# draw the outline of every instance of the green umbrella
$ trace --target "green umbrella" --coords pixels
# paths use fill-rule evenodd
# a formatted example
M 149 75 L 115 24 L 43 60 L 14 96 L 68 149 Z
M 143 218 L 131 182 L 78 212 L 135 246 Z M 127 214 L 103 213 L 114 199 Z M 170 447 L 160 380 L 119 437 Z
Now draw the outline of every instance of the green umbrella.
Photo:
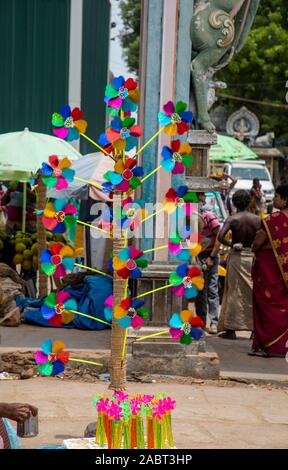
M 31 177 L 31 173 L 35 173 L 41 166 L 42 162 L 47 162 L 50 155 L 55 154 L 59 156 L 66 156 L 72 160 L 79 159 L 82 155 L 73 147 L 67 142 L 54 136 L 38 133 L 30 132 L 28 128 L 23 131 L 4 134 L 0 135 L 0 178 L 3 180 L 14 180 L 23 182 L 27 182 Z
M 258 158 L 257 154 L 244 144 L 238 140 L 231 137 L 221 135 L 217 135 L 218 141 L 216 145 L 212 145 L 209 152 L 209 160 L 215 161 L 220 160 L 230 161 L 231 160 L 250 160 Z

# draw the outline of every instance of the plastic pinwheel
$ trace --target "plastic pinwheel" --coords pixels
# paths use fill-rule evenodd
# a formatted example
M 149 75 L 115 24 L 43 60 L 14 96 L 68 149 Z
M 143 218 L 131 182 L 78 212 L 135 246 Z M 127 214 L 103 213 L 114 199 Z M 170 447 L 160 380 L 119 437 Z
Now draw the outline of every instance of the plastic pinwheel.
M 202 250 L 202 244 L 201 246 L 202 236 L 197 232 L 192 232 L 190 228 L 186 227 L 182 229 L 179 229 L 175 236 L 169 239 L 168 244 L 168 248 L 170 253 L 175 256 L 178 260 L 183 261 L 189 261 L 190 257 L 194 257 L 198 255 Z
M 180 216 L 182 212 L 186 216 L 190 215 L 193 208 L 190 203 L 197 202 L 197 196 L 195 196 L 195 193 L 188 191 L 188 187 L 184 185 L 177 187 L 177 191 L 173 188 L 169 189 L 165 196 L 165 200 L 163 201 L 164 211 L 170 214 L 176 211 L 176 209 Z
M 74 251 L 72 247 L 64 244 L 57 242 L 51 244 L 49 248 L 42 249 L 41 258 L 41 267 L 44 272 L 48 277 L 52 275 L 56 278 L 64 277 L 67 273 L 67 271 L 71 271 L 74 267 L 75 262 L 74 255 L 75 257 Z
M 179 313 L 173 313 L 171 318 L 169 322 L 170 328 L 170 334 L 172 338 L 176 340 L 180 340 L 180 343 L 188 345 L 192 343 L 192 339 L 199 340 L 203 336 L 203 332 L 200 327 L 204 327 L 204 321 L 192 311 L 188 310 L 184 310 Z
M 142 307 L 146 303 L 142 300 L 138 299 L 133 300 L 130 296 L 121 301 L 120 305 L 117 305 L 114 309 L 114 316 L 120 326 L 124 328 L 128 328 L 131 327 L 135 329 L 139 328 L 143 326 L 145 320 L 149 318 L 149 313 L 148 309 Z
M 112 188 L 118 191 L 125 192 L 125 193 L 131 190 L 134 190 L 141 185 L 140 177 L 142 177 L 144 173 L 142 166 L 137 166 L 137 160 L 133 158 L 126 158 L 125 164 L 120 158 L 117 162 L 114 167 L 114 171 L 109 171 L 104 174 L 104 178 L 112 185 Z
M 48 376 L 56 376 L 64 371 L 65 367 L 69 360 L 69 353 L 64 351 L 65 345 L 61 341 L 57 340 L 53 341 L 50 338 L 42 343 L 40 347 L 42 349 L 35 352 L 35 360 L 38 366 L 37 369 L 41 375 Z
M 144 201 L 138 200 L 133 201 L 132 197 L 129 197 L 122 201 L 122 208 L 119 208 L 119 211 L 116 210 L 116 221 L 117 225 L 119 225 L 124 229 L 128 229 L 133 231 L 141 226 L 142 220 L 147 216 L 147 210 L 143 209 L 144 205 Z
M 190 266 L 187 264 L 182 264 L 177 267 L 176 272 L 172 272 L 169 278 L 170 282 L 173 286 L 172 289 L 173 293 L 177 296 L 183 296 L 188 299 L 194 298 L 198 295 L 198 291 L 204 289 L 204 280 L 203 275 L 201 269 L 196 266 Z
M 142 131 L 141 127 L 135 124 L 135 119 L 130 117 L 126 117 L 123 121 L 117 116 L 110 122 L 110 127 L 106 129 L 106 133 L 101 135 L 98 142 L 102 147 L 110 143 L 111 143 L 115 151 L 129 151 L 138 145 L 138 138 L 142 135 Z
M 163 146 L 161 154 L 163 158 L 161 165 L 166 171 L 172 171 L 172 174 L 183 174 L 186 168 L 191 166 L 193 161 L 193 156 L 191 155 L 192 149 L 190 145 L 186 143 L 182 144 L 180 140 L 175 140 L 171 142 L 171 147 Z
M 45 228 L 53 233 L 59 233 L 63 234 L 68 230 L 75 228 L 77 221 L 77 208 L 74 203 L 70 203 L 65 199 L 58 199 L 53 202 L 47 202 L 44 210 L 44 214 L 42 218 L 42 222 Z
M 142 276 L 141 270 L 139 268 L 143 268 L 147 267 L 148 263 L 143 257 L 142 259 L 143 252 L 131 246 L 123 249 L 118 252 L 118 256 L 113 257 L 113 268 L 121 278 L 125 279 L 132 278 L 138 278 Z
M 189 130 L 190 125 L 193 119 L 193 115 L 191 111 L 186 111 L 187 106 L 186 102 L 178 101 L 175 106 L 173 102 L 169 100 L 163 107 L 163 112 L 158 112 L 158 118 L 160 125 L 164 127 L 164 132 L 172 136 L 177 134 L 182 135 Z
M 105 300 L 104 305 L 104 315 L 107 322 L 112 322 L 113 314 L 113 295 L 111 295 Z
M 48 160 L 50 165 L 44 162 L 41 169 L 43 183 L 50 188 L 55 188 L 56 190 L 60 190 L 67 189 L 68 185 L 72 183 L 74 178 L 75 172 L 71 167 L 71 161 L 66 157 L 59 159 L 57 155 L 51 155 Z
M 83 118 L 83 114 L 79 108 L 77 107 L 72 110 L 69 105 L 65 105 L 60 108 L 60 113 L 53 113 L 52 118 L 53 133 L 58 137 L 65 140 L 70 141 L 76 140 L 80 138 L 80 133 L 86 133 L 87 123 Z
M 114 116 L 118 116 L 121 109 L 125 114 L 128 113 L 134 112 L 137 110 L 139 101 L 139 90 L 137 89 L 138 85 L 135 79 L 129 78 L 125 81 L 124 76 L 120 76 L 112 79 L 111 83 L 107 84 L 105 91 L 105 96 L 104 100 L 107 106 L 107 109 L 110 115 Z
M 57 293 L 53 292 L 51 293 L 45 298 L 41 307 L 41 312 L 43 316 L 48 322 L 50 324 L 54 326 L 60 326 L 63 324 L 67 324 L 73 322 L 74 314 L 70 310 L 77 311 L 77 302 L 73 299 L 69 293 L 60 290 Z
M 112 230 L 113 224 L 112 225 L 113 219 L 113 212 L 112 208 L 108 207 L 105 207 L 102 211 L 99 220 L 98 227 L 104 230 L 109 232 Z

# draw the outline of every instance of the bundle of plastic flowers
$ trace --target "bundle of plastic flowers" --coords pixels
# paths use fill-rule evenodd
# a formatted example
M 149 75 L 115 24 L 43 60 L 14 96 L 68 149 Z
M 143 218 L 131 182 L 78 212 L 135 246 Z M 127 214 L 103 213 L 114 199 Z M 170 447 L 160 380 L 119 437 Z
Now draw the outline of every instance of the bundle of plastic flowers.
M 175 401 L 165 394 L 149 395 L 135 395 L 129 396 L 126 392 L 118 391 L 111 398 L 104 394 L 96 395 L 92 401 L 97 410 L 98 414 L 98 418 L 96 432 L 96 442 L 101 448 L 107 445 L 109 449 L 142 449 L 146 447 L 152 449 L 162 449 L 174 447 L 171 414 L 175 407 Z

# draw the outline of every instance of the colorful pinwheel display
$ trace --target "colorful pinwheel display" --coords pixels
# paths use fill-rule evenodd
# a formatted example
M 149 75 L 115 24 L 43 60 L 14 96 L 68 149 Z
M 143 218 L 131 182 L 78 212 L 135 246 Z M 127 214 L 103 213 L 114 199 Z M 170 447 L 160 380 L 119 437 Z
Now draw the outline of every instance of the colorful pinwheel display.
M 137 166 L 137 160 L 133 158 L 127 158 L 124 164 L 122 159 L 118 160 L 114 167 L 114 171 L 109 171 L 104 174 L 104 178 L 109 182 L 114 190 L 120 191 L 125 193 L 131 190 L 134 190 L 142 184 L 140 178 L 144 174 L 142 166 Z
M 195 198 L 195 193 L 188 191 L 188 187 L 184 185 L 177 187 L 177 190 L 170 188 L 166 194 L 163 203 L 164 208 L 165 212 L 171 214 L 177 210 L 181 209 L 180 213 L 182 213 L 186 216 L 189 216 L 192 208 L 190 203 L 197 202 L 197 195 Z
M 138 200 L 132 201 L 134 200 L 130 196 L 122 201 L 122 208 L 119 208 L 119 211 L 116 211 L 116 221 L 117 225 L 119 225 L 124 229 L 128 229 L 133 231 L 141 226 L 142 220 L 147 216 L 147 212 L 144 208 L 144 201 Z
M 138 278 L 142 276 L 141 270 L 138 268 L 146 268 L 148 264 L 147 260 L 142 258 L 143 252 L 131 246 L 123 249 L 118 252 L 118 256 L 113 257 L 113 268 L 121 278 L 125 279 L 132 278 Z
M 121 301 L 120 305 L 115 306 L 114 311 L 114 316 L 116 320 L 117 318 L 117 323 L 123 328 L 127 328 L 131 327 L 134 329 L 138 329 L 143 326 L 145 320 L 149 318 L 149 312 L 147 308 L 143 308 L 145 301 L 138 299 L 133 300 L 130 296 Z
M 205 326 L 204 322 L 201 317 L 195 315 L 193 311 L 188 310 L 184 310 L 179 313 L 173 313 L 171 318 L 169 322 L 170 328 L 170 334 L 172 338 L 176 340 L 180 340 L 180 343 L 188 345 L 192 343 L 192 339 L 198 340 L 204 335 L 203 331 L 199 328 Z
M 172 272 L 169 278 L 170 282 L 173 286 L 172 289 L 173 293 L 177 296 L 183 296 L 188 299 L 194 298 L 198 295 L 198 291 L 204 289 L 204 279 L 203 274 L 201 269 L 196 266 L 190 266 L 187 264 L 183 264 L 177 267 L 176 272 Z
M 58 199 L 53 202 L 47 202 L 44 210 L 44 214 L 42 218 L 42 222 L 45 228 L 53 233 L 59 233 L 64 234 L 68 230 L 75 228 L 77 221 L 77 213 L 78 213 L 76 205 L 74 203 L 70 203 L 65 199 Z
M 61 341 L 57 340 L 53 341 L 50 339 L 43 342 L 40 347 L 41 349 L 35 352 L 35 360 L 38 366 L 37 369 L 41 375 L 48 376 L 56 376 L 64 371 L 65 367 L 69 360 L 69 353 L 64 351 L 65 345 Z
M 57 155 L 50 155 L 48 161 L 49 161 L 49 165 L 43 161 L 41 170 L 43 183 L 50 188 L 55 188 L 56 190 L 60 190 L 67 189 L 68 185 L 72 183 L 74 178 L 75 172 L 71 167 L 71 161 L 66 157 L 59 159 Z
M 138 138 L 142 135 L 142 131 L 141 127 L 135 124 L 135 119 L 130 117 L 126 117 L 123 121 L 117 116 L 111 121 L 110 126 L 106 131 L 106 133 L 101 135 L 98 142 L 102 147 L 111 143 L 115 151 L 129 151 L 138 145 Z
M 42 249 L 41 258 L 41 267 L 44 272 L 48 277 L 52 275 L 56 278 L 60 278 L 66 276 L 67 272 L 73 270 L 75 262 L 74 255 L 75 257 L 74 250 L 71 246 L 67 245 L 63 245 L 62 243 L 56 242 L 51 244 L 49 248 Z
M 158 112 L 158 118 L 160 125 L 164 127 L 164 132 L 171 136 L 173 136 L 177 134 L 182 135 L 188 131 L 193 119 L 193 115 L 191 111 L 186 111 L 187 107 L 186 102 L 178 101 L 175 106 L 173 102 L 169 100 L 163 107 L 163 112 Z
M 83 114 L 79 108 L 75 107 L 72 111 L 69 105 L 65 105 L 60 108 L 60 113 L 53 113 L 52 118 L 53 133 L 58 137 L 65 140 L 70 141 L 76 140 L 80 137 L 79 133 L 86 133 L 87 123 L 83 118 Z
M 140 96 L 139 97 L 138 83 L 133 79 L 129 77 L 126 81 L 123 76 L 119 76 L 112 79 L 111 83 L 107 84 L 105 91 L 105 96 L 104 100 L 107 106 L 107 109 L 110 115 L 115 116 L 119 116 L 119 111 L 123 111 L 125 114 L 128 113 L 134 112 L 137 110 Z
M 202 236 L 197 232 L 192 232 L 190 227 L 184 227 L 183 229 L 179 229 L 174 237 L 170 238 L 168 242 L 168 246 L 169 252 L 179 260 L 182 261 L 189 261 L 190 257 L 196 257 L 202 250 L 202 246 L 201 244 L 202 240 Z
M 187 143 L 181 144 L 181 140 L 175 140 L 171 142 L 171 147 L 163 146 L 161 156 L 162 154 L 163 159 L 161 162 L 161 166 L 167 171 L 172 171 L 172 174 L 182 174 L 185 172 L 185 168 L 191 167 L 193 161 L 192 150 L 191 146 Z
M 48 322 L 50 324 L 54 326 L 60 326 L 63 324 L 67 324 L 72 322 L 74 317 L 72 310 L 77 312 L 77 302 L 72 297 L 69 293 L 60 290 L 57 293 L 53 292 L 48 295 L 44 300 L 41 308 L 41 312 L 43 316 Z
M 172 448 L 174 445 L 171 414 L 175 407 L 176 401 L 166 394 L 148 395 L 137 394 L 133 396 L 121 391 L 116 391 L 112 397 L 107 397 L 106 393 L 96 395 L 93 400 L 93 405 L 97 408 L 98 415 L 96 433 L 96 443 L 101 447 L 108 446 L 108 449 L 119 449 L 123 448 L 128 449 L 155 449 Z
M 109 232 L 112 230 L 113 214 L 113 209 L 107 206 L 101 212 L 101 214 L 99 220 L 98 227 L 108 232 Z

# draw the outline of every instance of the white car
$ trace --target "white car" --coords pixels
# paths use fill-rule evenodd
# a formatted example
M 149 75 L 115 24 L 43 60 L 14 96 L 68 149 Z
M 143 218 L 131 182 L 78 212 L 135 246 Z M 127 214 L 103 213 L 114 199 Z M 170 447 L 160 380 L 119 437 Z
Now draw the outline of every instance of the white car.
M 268 205 L 272 203 L 275 191 L 271 176 L 264 160 L 256 160 L 248 161 L 235 161 L 224 164 L 223 172 L 233 176 L 237 178 L 237 183 L 231 191 L 231 197 L 237 190 L 242 189 L 246 190 L 250 192 L 252 187 L 254 178 L 258 178 L 262 186 L 262 190 L 264 193 L 266 202 Z

